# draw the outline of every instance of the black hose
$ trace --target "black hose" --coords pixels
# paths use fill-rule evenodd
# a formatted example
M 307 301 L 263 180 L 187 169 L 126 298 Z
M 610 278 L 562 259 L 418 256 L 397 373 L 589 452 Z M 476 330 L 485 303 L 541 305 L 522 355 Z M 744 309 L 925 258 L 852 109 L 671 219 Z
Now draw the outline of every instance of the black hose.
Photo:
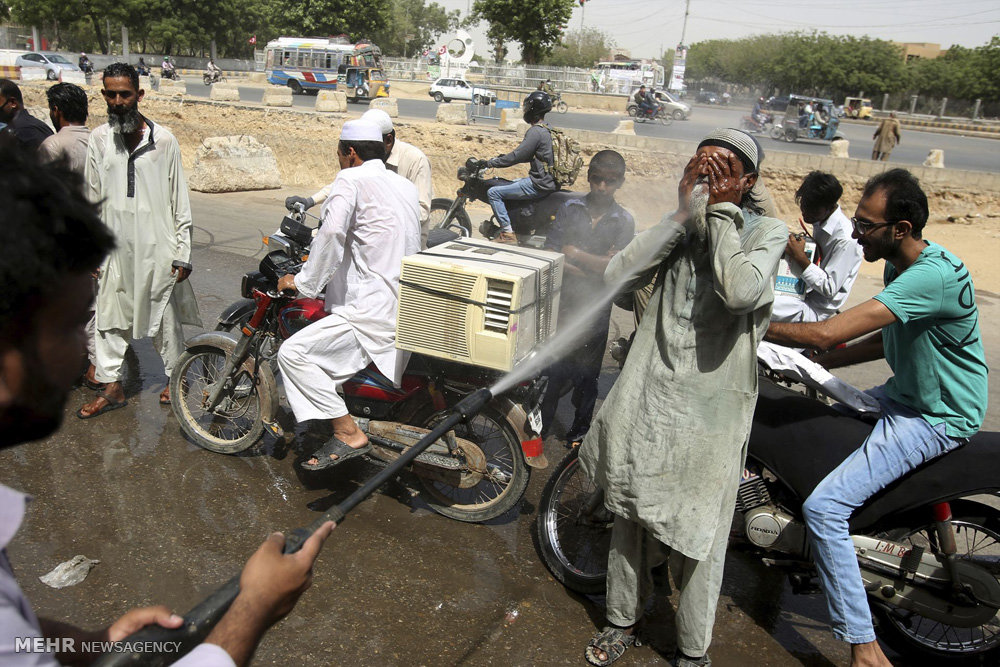
M 144 642 L 180 642 L 179 651 L 168 653 L 142 652 L 127 652 L 105 653 L 92 664 L 96 667 L 120 667 L 128 665 L 167 665 L 179 659 L 203 641 L 226 613 L 239 591 L 239 576 L 238 574 L 184 615 L 184 624 L 175 630 L 152 625 L 135 633 L 121 642 L 126 645 Z M 296 529 L 287 536 L 284 553 L 297 552 L 309 536 L 328 521 L 340 524 L 350 511 L 398 474 L 426 449 L 460 422 L 477 413 L 493 398 L 489 389 L 482 388 L 466 396 L 452 408 L 449 415 L 413 446 L 405 451 L 398 459 L 380 471 L 343 501 L 329 510 L 306 527 Z

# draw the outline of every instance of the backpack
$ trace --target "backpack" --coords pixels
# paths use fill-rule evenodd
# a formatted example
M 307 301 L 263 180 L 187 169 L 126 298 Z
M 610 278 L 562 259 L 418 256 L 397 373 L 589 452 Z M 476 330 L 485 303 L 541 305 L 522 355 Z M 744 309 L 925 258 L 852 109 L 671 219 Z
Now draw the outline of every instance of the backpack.
M 553 164 L 547 167 L 547 172 L 552 175 L 557 184 L 560 188 L 573 185 L 583 165 L 583 160 L 580 154 L 580 145 L 578 141 L 568 136 L 562 131 L 546 125 L 551 137 L 553 152 Z

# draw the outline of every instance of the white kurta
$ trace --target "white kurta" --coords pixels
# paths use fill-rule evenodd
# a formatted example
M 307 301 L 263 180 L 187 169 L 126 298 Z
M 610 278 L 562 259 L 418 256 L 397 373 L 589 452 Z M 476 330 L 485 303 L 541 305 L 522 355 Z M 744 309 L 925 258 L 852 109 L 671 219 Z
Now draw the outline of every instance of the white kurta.
M 426 155 L 417 147 L 397 139 L 391 152 L 386 161 L 387 168 L 405 178 L 417 187 L 420 210 L 421 242 L 421 248 L 425 248 L 430 224 L 430 210 L 433 197 L 433 191 L 431 165 Z M 324 201 L 330 195 L 332 183 L 321 189 L 311 197 L 317 203 Z
M 130 153 L 121 137 L 105 123 L 93 131 L 88 147 L 85 179 L 90 200 L 100 202 L 102 219 L 115 236 L 116 246 L 102 266 L 97 296 L 96 323 L 98 331 L 120 330 L 130 332 L 133 337 L 149 337 L 159 333 L 164 312 L 173 297 L 181 322 L 201 326 L 193 290 L 188 280 L 178 284 L 171 272 L 173 260 L 190 263 L 191 253 L 192 221 L 188 190 L 182 167 L 178 143 L 169 130 L 146 119 L 147 129 L 137 148 Z
M 288 399 L 298 421 L 341 416 L 347 412 L 335 388 L 371 360 L 383 374 L 398 384 L 410 354 L 395 349 L 395 333 L 402 257 L 420 251 L 420 214 L 417 189 L 410 181 L 387 170 L 383 162 L 371 159 L 359 166 L 339 171 L 321 211 L 322 224 L 312 244 L 309 258 L 295 279 L 296 287 L 303 296 L 316 297 L 325 289 L 327 317 L 307 327 L 283 343 L 278 356 Z

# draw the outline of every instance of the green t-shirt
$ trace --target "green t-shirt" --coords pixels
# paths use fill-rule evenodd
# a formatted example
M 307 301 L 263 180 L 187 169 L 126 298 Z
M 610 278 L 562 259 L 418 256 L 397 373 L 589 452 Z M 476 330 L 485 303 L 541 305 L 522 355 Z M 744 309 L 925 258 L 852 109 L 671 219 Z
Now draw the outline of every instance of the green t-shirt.
M 954 437 L 971 437 L 982 425 L 988 402 L 987 366 L 980 334 L 974 286 L 968 270 L 961 260 L 941 246 L 929 242 L 915 262 L 900 274 L 886 261 L 884 273 L 885 289 L 873 298 L 884 304 L 898 319 L 882 331 L 886 359 L 894 373 L 885 386 L 890 398 L 921 413 L 931 425 L 945 423 L 947 435 Z

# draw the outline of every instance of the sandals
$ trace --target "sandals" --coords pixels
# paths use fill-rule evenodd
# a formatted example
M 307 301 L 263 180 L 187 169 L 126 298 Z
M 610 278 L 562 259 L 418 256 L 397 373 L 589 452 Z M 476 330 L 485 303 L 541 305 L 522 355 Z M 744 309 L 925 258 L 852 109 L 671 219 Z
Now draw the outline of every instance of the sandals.
M 320 471 L 338 465 L 346 461 L 369 453 L 372 449 L 370 443 L 360 448 L 353 448 L 334 436 L 327 441 L 322 448 L 313 454 L 313 458 L 317 458 L 317 463 L 311 466 L 307 461 L 301 464 L 303 469 L 310 471 Z M 330 455 L 336 455 L 337 459 L 331 459 Z
M 126 406 L 127 404 L 127 400 L 117 401 L 113 400 L 104 393 L 100 393 L 97 397 L 105 400 L 105 405 L 88 415 L 83 414 L 82 409 L 78 410 L 76 414 L 77 417 L 82 420 L 92 419 L 103 414 Z
M 626 634 L 625 629 L 611 626 L 606 626 L 603 630 L 597 633 L 590 641 L 585 652 L 585 658 L 589 663 L 598 667 L 605 667 L 620 659 L 628 647 L 635 645 L 640 645 L 633 630 L 633 634 Z M 597 657 L 595 650 L 599 650 L 607 656 L 603 661 Z

